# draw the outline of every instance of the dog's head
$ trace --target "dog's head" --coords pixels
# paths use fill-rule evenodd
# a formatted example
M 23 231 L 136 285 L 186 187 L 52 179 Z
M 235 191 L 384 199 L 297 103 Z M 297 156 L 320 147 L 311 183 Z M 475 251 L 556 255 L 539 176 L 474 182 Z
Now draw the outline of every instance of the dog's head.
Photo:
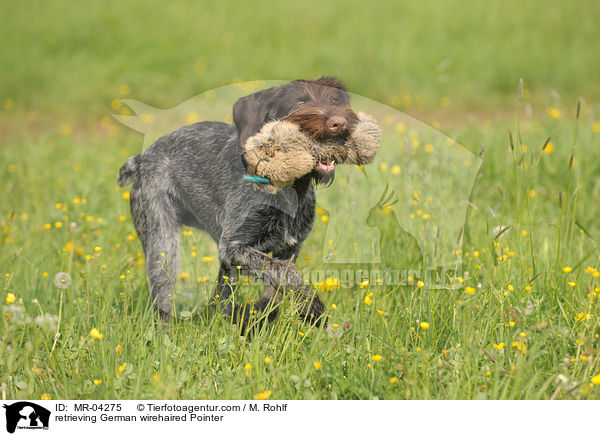
M 343 84 L 336 79 L 324 77 L 317 80 L 297 80 L 278 87 L 274 87 L 251 94 L 238 100 L 233 107 L 233 119 L 238 135 L 238 150 L 242 155 L 245 151 L 246 140 L 261 130 L 266 123 L 275 120 L 286 120 L 297 125 L 301 131 L 315 141 L 324 144 L 335 142 L 341 144 L 354 130 L 359 120 L 358 116 L 349 106 L 349 96 Z M 330 184 L 334 177 L 334 161 L 325 144 L 321 152 L 315 155 L 315 164 L 312 176 L 316 183 Z

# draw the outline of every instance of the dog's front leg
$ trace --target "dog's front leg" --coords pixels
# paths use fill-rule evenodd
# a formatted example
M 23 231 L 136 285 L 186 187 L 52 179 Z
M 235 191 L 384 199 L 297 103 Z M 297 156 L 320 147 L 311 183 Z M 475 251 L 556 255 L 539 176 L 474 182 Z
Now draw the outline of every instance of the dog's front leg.
M 255 306 L 258 311 L 263 312 L 268 310 L 268 321 L 271 322 L 277 317 L 279 310 L 278 304 L 282 301 L 284 291 L 281 286 L 275 287 L 269 283 L 265 283 L 265 288 L 263 294 L 259 300 L 257 301 Z M 281 252 L 273 252 L 273 258 L 288 262 L 291 264 L 296 262 L 300 248 L 297 244 L 296 246 L 289 246 Z
M 275 297 L 279 291 L 284 293 L 293 291 L 296 296 L 300 305 L 299 311 L 302 318 L 310 322 L 318 322 L 324 312 L 324 306 L 311 286 L 305 284 L 299 272 L 291 259 L 283 260 L 270 257 L 266 254 L 252 247 L 225 245 L 220 245 L 220 254 L 221 260 L 228 268 L 234 268 L 239 265 L 245 268 L 250 275 L 257 278 L 262 278 L 267 287 L 267 292 L 271 286 L 271 292 Z

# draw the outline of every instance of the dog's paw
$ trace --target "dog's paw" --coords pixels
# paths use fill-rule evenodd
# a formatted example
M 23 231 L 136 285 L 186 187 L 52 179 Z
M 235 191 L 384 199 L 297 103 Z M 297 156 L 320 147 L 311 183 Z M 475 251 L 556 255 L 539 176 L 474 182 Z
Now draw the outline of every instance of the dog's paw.
M 306 297 L 301 301 L 299 302 L 300 306 L 299 314 L 302 320 L 308 323 L 319 326 L 326 327 L 327 325 L 327 317 L 324 315 L 325 307 L 317 295 L 313 290 L 311 297 L 308 297 L 309 293 L 305 293 Z

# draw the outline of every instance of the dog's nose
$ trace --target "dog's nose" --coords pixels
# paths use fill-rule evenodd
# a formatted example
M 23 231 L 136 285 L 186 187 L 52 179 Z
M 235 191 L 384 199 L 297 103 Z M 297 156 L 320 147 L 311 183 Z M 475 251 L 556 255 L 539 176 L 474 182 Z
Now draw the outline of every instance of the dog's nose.
M 347 128 L 347 120 L 343 117 L 339 116 L 335 116 L 330 118 L 327 120 L 327 128 L 331 131 L 335 133 L 338 133 L 346 130 Z

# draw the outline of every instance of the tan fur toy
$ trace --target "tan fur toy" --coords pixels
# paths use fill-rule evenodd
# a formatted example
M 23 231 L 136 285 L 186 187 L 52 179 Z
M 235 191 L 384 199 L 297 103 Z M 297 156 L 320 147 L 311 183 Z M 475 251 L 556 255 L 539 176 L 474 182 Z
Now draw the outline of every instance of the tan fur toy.
M 298 179 L 314 170 L 319 165 L 324 165 L 328 168 L 333 168 L 334 163 L 363 165 L 372 162 L 381 144 L 382 131 L 375 119 L 364 113 L 358 113 L 359 121 L 351 134 L 344 140 L 321 142 L 316 141 L 301 131 L 297 125 L 285 120 L 272 121 L 264 125 L 259 133 L 249 138 L 246 143 L 244 156 L 248 166 L 248 175 L 268 179 L 268 183 L 254 185 L 273 195 L 280 189 L 290 186 Z

